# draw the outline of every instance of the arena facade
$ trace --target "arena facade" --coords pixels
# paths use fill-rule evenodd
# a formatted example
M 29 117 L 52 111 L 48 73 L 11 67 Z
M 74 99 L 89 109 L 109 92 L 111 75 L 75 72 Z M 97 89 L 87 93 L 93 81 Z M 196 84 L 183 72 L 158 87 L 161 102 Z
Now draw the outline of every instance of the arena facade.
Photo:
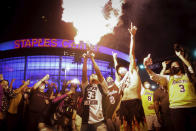
M 49 81 L 54 82 L 61 88 L 62 83 L 64 80 L 79 79 L 81 82 L 82 76 L 82 70 L 83 60 L 82 55 L 86 52 L 87 48 L 87 43 L 82 42 L 76 43 L 72 40 L 59 39 L 43 38 L 32 38 L 26 39 L 14 40 L 0 43 L 0 74 L 3 74 L 4 78 L 10 81 L 14 79 L 18 80 L 13 84 L 13 88 L 18 88 L 22 84 L 22 80 L 27 80 L 28 78 L 31 82 L 31 86 L 37 81 L 47 74 L 51 75 Z M 128 54 L 126 54 L 120 51 L 109 48 L 103 46 L 95 45 L 93 49 L 95 54 L 95 58 L 98 65 L 104 77 L 110 76 L 114 77 L 115 71 L 113 65 L 112 52 L 118 53 L 118 59 L 120 63 L 127 65 L 129 62 L 129 58 Z M 88 64 L 88 76 L 94 72 L 91 61 L 89 59 Z

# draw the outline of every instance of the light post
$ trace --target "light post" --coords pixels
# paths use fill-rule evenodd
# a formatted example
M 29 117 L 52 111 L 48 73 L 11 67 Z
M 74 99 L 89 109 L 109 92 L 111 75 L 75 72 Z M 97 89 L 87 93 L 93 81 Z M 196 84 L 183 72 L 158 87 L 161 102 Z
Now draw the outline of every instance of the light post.
M 65 69 L 65 82 L 66 80 L 66 72 L 70 70 L 70 68 L 68 67 L 66 68 Z

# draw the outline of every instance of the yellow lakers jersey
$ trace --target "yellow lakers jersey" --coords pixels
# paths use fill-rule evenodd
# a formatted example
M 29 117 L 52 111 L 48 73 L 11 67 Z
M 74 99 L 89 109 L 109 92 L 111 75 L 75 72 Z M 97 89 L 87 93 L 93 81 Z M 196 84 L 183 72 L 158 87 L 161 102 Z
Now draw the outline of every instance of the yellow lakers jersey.
M 187 75 L 186 74 L 179 78 L 176 78 L 173 76 L 170 77 L 168 85 L 170 108 L 183 108 L 192 107 L 196 107 L 196 95 L 194 86 L 190 81 Z
M 145 89 L 143 94 L 142 95 L 141 99 L 142 97 L 142 103 L 145 115 L 155 114 L 155 112 L 154 107 L 152 110 L 151 108 L 149 109 L 150 106 L 153 106 L 154 102 L 153 104 L 153 94 L 154 92 L 150 90 L 146 89 Z

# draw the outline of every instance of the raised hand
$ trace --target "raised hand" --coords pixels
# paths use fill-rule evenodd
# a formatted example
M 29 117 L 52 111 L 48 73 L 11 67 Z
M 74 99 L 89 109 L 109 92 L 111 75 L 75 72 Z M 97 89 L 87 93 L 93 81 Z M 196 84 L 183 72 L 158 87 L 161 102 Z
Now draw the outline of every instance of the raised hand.
M 152 63 L 151 54 L 148 54 L 148 56 L 144 58 L 143 63 L 144 66 L 146 67 L 150 65 L 152 65 Z
M 91 53 L 90 56 L 91 59 L 94 59 L 95 55 L 94 53 Z
M 162 66 L 165 70 L 170 61 L 164 61 L 162 62 Z
M 14 79 L 16 78 L 12 79 L 12 83 L 13 82 L 17 79 Z
M 44 83 L 48 85 L 49 83 L 47 80 L 43 81 L 46 82 Z
M 42 81 L 45 81 L 49 79 L 49 75 L 48 73 L 46 76 L 45 75 L 43 79 L 42 77 Z
M 112 52 L 113 58 L 117 59 L 115 58 L 117 58 L 117 53 Z
M 1 80 L 5 79 L 3 78 L 3 74 L 0 74 L 0 80 Z
M 53 90 L 49 98 L 51 100 L 53 100 L 55 98 Z
M 180 51 L 175 51 L 175 53 L 178 57 L 182 56 L 182 52 Z
M 30 84 L 30 80 L 28 80 L 23 83 L 27 86 Z
M 135 25 L 134 27 L 131 21 L 131 26 L 128 30 L 131 35 L 134 36 L 135 36 L 137 29 L 137 27 Z
M 72 81 L 73 80 L 68 80 L 70 81 L 67 81 L 66 85 L 69 85 Z
M 69 95 L 76 93 L 75 92 L 75 90 L 74 89 L 70 89 L 70 91 L 66 94 Z
M 162 62 L 162 66 L 164 69 L 168 66 L 167 65 L 166 61 L 164 61 Z
M 81 56 L 83 56 L 83 58 L 87 58 L 87 54 L 85 53 Z

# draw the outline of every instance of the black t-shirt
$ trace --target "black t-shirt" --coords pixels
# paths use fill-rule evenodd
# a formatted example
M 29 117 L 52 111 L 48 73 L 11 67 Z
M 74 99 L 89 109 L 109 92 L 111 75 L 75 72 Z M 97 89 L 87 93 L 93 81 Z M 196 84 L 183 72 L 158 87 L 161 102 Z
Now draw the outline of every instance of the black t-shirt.
M 152 97 L 154 97 L 153 101 L 157 101 L 160 102 L 161 112 L 162 113 L 169 113 L 170 109 L 169 108 L 169 97 L 168 92 L 160 87 L 154 92 L 154 96 Z
M 59 104 L 57 107 L 55 112 L 56 116 L 56 120 L 61 121 L 64 116 L 68 117 L 66 118 L 72 119 L 73 112 L 75 109 L 75 105 L 73 100 L 70 96 L 66 96 Z
M 48 97 L 44 92 L 40 92 L 37 88 L 36 90 L 32 90 L 30 94 L 30 97 L 29 110 L 34 112 L 41 113 L 45 109 L 47 105 L 45 101 L 45 100 L 49 98 Z
M 106 104 L 105 102 L 106 106 L 106 111 L 107 109 L 106 114 L 106 118 L 112 118 L 112 116 L 120 101 L 120 96 L 121 94 L 119 92 L 119 88 L 114 84 L 112 87 L 108 88 L 109 93 L 108 94 L 106 98 Z

